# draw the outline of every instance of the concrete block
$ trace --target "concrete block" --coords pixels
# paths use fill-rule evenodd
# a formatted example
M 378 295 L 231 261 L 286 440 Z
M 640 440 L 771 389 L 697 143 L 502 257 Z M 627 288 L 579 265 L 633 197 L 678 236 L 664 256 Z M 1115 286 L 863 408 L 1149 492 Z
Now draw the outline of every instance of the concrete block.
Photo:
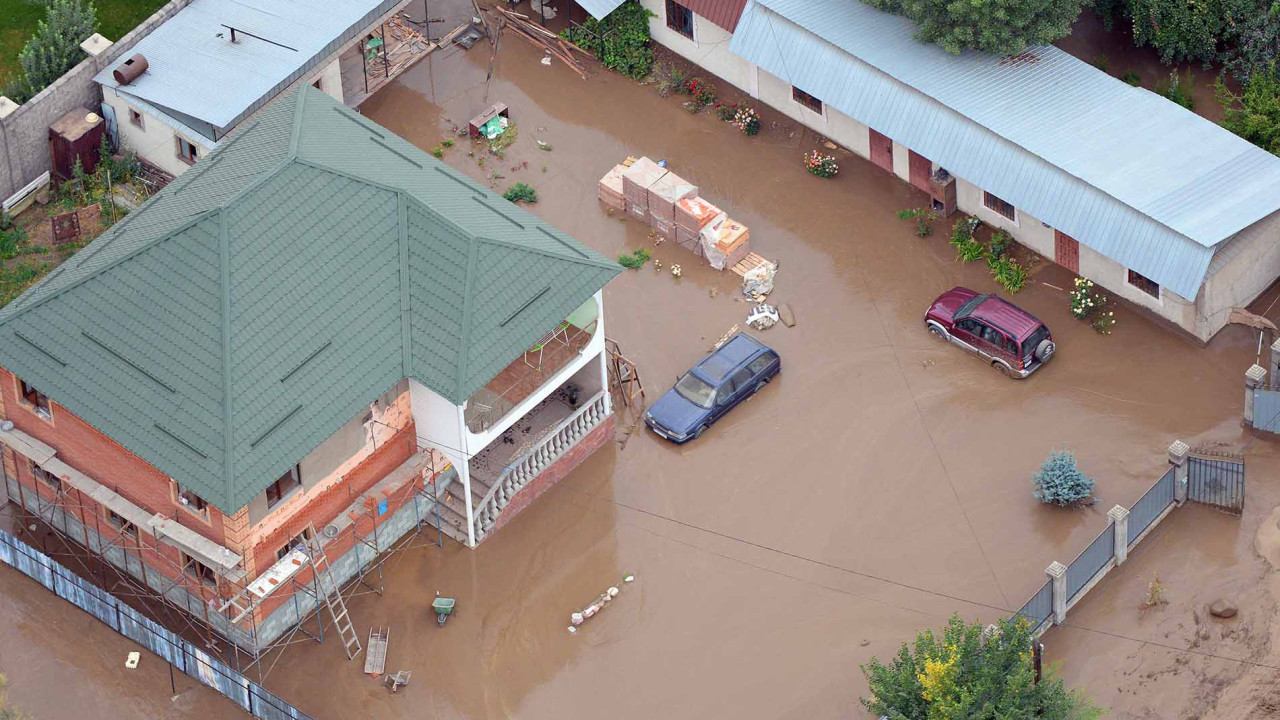
M 114 43 L 98 33 L 94 33 L 80 44 L 81 49 L 91 57 L 95 58 L 101 55 L 109 49 Z
M 1116 566 L 1121 565 L 1127 559 L 1128 541 L 1127 525 L 1129 513 L 1128 509 L 1120 505 L 1116 505 L 1108 511 L 1108 518 L 1111 519 L 1114 533 L 1113 556 Z

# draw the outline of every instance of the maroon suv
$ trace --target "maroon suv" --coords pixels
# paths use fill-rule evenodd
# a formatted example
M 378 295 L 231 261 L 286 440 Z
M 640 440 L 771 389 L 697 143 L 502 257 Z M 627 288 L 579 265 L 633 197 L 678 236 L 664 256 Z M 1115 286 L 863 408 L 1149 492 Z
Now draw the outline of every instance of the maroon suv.
M 994 295 L 982 295 L 963 287 L 956 287 L 939 296 L 927 311 L 925 321 L 930 332 L 945 340 L 955 343 L 977 354 L 1007 377 L 1025 378 L 1051 358 L 1055 349 L 1049 329 L 1039 319 L 1014 305 Z

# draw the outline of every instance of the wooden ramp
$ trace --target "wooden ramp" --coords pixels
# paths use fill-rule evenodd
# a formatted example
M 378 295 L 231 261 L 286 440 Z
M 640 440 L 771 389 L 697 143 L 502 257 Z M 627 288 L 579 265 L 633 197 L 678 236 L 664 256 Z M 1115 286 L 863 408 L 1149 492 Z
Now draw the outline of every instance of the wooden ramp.
M 389 627 L 384 628 L 380 627 L 370 629 L 366 652 L 365 673 L 376 677 L 384 673 L 389 637 Z

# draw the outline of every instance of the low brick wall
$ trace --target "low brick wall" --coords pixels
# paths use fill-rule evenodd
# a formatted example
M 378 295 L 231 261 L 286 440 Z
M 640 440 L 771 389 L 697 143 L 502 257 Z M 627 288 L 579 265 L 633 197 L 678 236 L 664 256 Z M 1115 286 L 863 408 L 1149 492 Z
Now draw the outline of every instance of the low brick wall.
M 566 476 L 590 455 L 614 438 L 617 414 L 611 412 L 602 422 L 581 440 L 512 497 L 487 535 L 491 535 L 507 524 L 542 494 Z

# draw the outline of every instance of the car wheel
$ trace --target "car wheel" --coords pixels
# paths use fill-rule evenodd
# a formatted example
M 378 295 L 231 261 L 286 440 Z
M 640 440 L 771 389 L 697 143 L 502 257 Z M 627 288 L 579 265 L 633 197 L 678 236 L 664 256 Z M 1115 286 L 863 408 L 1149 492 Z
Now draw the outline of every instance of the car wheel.
M 700 425 L 689 439 L 692 440 L 699 438 L 707 429 L 707 425 L 703 424 L 705 425 Z
M 995 362 L 991 365 L 998 373 L 1007 378 L 1012 378 L 1012 372 L 1008 365 L 1000 362 Z
M 945 341 L 947 337 L 944 330 L 940 327 L 932 323 L 927 323 L 928 331 L 936 337 Z

